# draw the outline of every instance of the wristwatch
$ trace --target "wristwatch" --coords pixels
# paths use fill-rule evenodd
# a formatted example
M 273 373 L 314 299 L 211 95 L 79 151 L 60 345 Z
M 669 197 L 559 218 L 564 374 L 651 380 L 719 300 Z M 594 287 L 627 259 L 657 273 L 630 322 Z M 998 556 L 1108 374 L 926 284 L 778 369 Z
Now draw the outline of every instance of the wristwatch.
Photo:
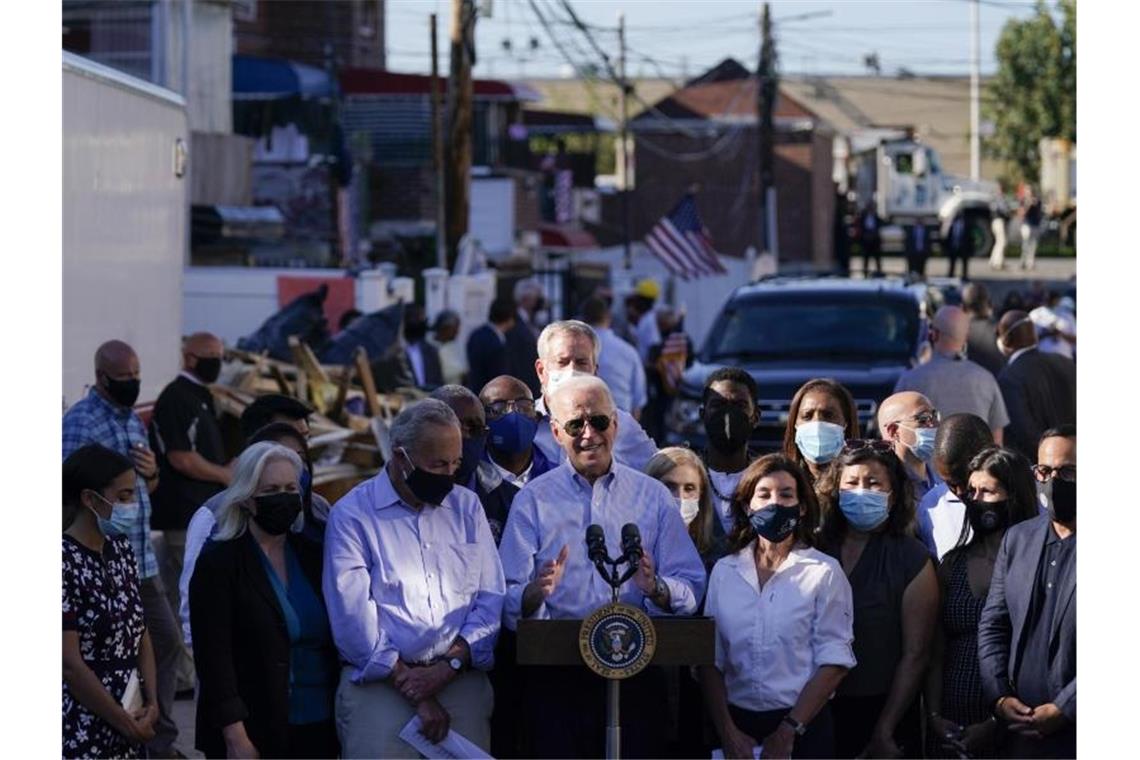
M 446 661 L 448 665 L 452 670 L 458 674 L 462 672 L 463 668 L 463 663 L 461 659 L 457 657 L 452 657 Z
M 790 714 L 783 717 L 781 722 L 789 726 L 797 736 L 803 736 L 806 732 L 807 728 L 805 724 L 795 719 Z
M 668 592 L 668 587 L 660 576 L 656 574 L 655 579 L 655 584 L 652 598 L 659 598 Z

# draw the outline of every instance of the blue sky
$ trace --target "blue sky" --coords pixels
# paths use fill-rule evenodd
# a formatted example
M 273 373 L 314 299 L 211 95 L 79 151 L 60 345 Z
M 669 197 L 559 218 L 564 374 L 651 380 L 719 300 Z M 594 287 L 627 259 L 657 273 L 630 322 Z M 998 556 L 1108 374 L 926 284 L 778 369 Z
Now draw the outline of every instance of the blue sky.
M 791 73 L 865 74 L 863 55 L 877 51 L 884 75 L 893 75 L 901 66 L 919 74 L 968 74 L 970 51 L 970 0 L 775 0 L 771 5 L 783 72 Z M 597 44 L 611 56 L 616 56 L 617 40 L 614 32 L 618 10 L 625 10 L 631 75 L 681 77 L 694 75 L 730 54 L 752 67 L 757 57 L 759 1 L 745 0 L 569 0 L 582 21 L 603 28 L 593 32 Z M 492 18 L 480 18 L 476 26 L 477 77 L 566 76 L 572 69 L 550 40 L 528 0 L 492 0 Z M 451 0 L 387 0 L 388 67 L 394 71 L 430 71 L 429 13 L 439 14 L 440 69 L 446 73 Z M 994 46 L 1005 21 L 1032 15 L 1034 3 L 1029 0 L 982 0 L 980 5 L 981 33 L 981 66 L 983 74 L 995 70 Z M 562 42 L 568 56 L 580 65 L 602 60 L 581 32 L 569 25 L 561 0 L 534 0 Z M 536 52 L 527 50 L 531 36 L 540 42 Z M 512 53 L 503 49 L 503 40 L 511 40 Z

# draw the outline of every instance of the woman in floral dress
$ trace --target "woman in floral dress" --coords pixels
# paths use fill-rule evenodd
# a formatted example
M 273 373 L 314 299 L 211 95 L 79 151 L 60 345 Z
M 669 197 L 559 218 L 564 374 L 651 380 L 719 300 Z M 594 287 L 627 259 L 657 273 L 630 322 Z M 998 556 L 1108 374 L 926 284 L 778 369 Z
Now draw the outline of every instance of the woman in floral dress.
M 138 506 L 135 496 L 135 474 L 131 461 L 99 445 L 89 445 L 74 452 L 63 464 L 62 612 L 63 622 L 63 758 L 112 757 L 138 757 L 141 747 L 154 736 L 153 726 L 158 716 L 154 656 L 145 628 L 134 554 L 126 536 L 106 536 L 105 528 L 130 520 Z M 129 710 L 123 704 L 128 685 L 137 669 L 141 700 Z

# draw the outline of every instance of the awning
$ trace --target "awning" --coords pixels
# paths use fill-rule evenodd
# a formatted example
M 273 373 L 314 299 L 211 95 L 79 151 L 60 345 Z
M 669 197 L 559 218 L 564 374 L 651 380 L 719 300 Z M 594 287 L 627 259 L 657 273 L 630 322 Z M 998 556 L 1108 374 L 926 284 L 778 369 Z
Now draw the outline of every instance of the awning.
M 339 84 L 344 95 L 429 95 L 431 91 L 431 75 L 413 74 L 366 68 L 344 68 L 339 73 Z M 524 83 L 487 79 L 474 79 L 473 84 L 474 95 L 477 100 L 516 102 L 537 102 L 542 97 L 535 89 Z M 446 97 L 448 78 L 442 75 L 439 82 L 441 97 Z
M 319 68 L 279 58 L 265 58 L 243 55 L 232 55 L 232 91 L 234 100 L 241 101 L 273 100 L 287 97 L 316 98 L 332 97 L 333 92 L 332 82 L 327 73 Z
M 576 227 L 548 223 L 539 225 L 538 229 L 540 234 L 540 247 L 545 248 L 582 250 L 585 249 L 595 249 L 599 247 L 596 238 L 589 232 Z

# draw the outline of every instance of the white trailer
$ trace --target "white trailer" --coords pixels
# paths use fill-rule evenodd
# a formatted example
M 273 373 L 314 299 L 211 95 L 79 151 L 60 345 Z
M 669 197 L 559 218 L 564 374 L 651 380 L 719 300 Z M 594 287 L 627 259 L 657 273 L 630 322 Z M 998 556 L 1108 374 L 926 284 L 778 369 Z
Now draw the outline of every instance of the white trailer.
M 114 337 L 130 343 L 139 355 L 142 369 L 141 402 L 153 401 L 179 369 L 182 328 L 182 276 L 188 254 L 187 115 L 182 96 L 76 55 L 63 52 L 63 407 L 79 400 L 93 381 L 93 355 L 99 344 Z

